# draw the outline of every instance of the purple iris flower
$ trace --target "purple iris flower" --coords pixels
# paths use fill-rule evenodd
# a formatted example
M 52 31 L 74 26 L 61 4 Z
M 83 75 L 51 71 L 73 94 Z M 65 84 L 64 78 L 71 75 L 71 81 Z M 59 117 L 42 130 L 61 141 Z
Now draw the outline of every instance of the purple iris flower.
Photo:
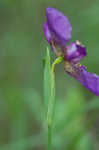
M 87 55 L 85 46 L 80 43 L 79 41 L 73 42 L 69 45 L 67 47 L 67 42 L 69 41 L 71 37 L 71 33 L 72 29 L 69 21 L 67 17 L 65 16 L 60 12 L 54 8 L 47 8 L 46 11 L 46 16 L 47 20 L 45 24 L 44 25 L 44 33 L 47 40 L 51 46 L 51 48 L 57 57 L 62 56 L 64 57 L 64 67 L 66 72 L 80 82 L 84 87 L 88 89 L 92 92 L 98 96 L 99 96 L 99 76 L 96 75 L 96 74 L 88 72 L 87 73 L 86 67 L 80 64 L 80 60 L 84 58 Z

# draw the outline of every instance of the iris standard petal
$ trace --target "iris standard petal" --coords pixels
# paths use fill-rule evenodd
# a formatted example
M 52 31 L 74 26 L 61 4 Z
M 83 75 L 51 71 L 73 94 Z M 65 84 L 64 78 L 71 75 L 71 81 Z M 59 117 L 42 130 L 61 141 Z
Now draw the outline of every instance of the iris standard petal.
M 76 65 L 65 62 L 65 69 L 67 73 L 68 73 L 81 83 L 84 87 L 88 89 L 93 93 L 98 96 L 99 96 L 99 76 L 93 73 L 87 72 L 86 68 L 84 66 L 80 66 L 79 64 Z
M 74 42 L 70 44 L 70 45 L 66 47 L 65 52 L 65 57 L 64 55 L 65 60 L 72 61 L 73 63 L 77 63 L 87 55 L 85 46 L 81 45 L 79 41 L 75 42 Z
M 47 41 L 50 43 L 50 42 L 52 39 L 52 38 L 48 25 L 48 23 L 46 22 L 43 27 L 44 31 L 44 35 L 45 35 Z
M 60 12 L 54 8 L 47 8 L 46 11 L 47 21 L 50 32 L 54 38 L 56 42 L 57 40 L 61 45 L 65 45 L 68 40 L 69 42 L 69 40 L 71 37 L 71 30 L 72 30 L 71 26 L 67 17 L 65 16 Z

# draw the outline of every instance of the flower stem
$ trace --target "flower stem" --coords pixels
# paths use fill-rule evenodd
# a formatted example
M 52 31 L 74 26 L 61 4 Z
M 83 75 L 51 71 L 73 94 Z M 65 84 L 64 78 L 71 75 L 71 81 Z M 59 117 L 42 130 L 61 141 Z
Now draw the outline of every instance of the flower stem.
M 55 65 L 60 63 L 65 59 L 63 58 L 65 57 L 61 56 L 57 58 L 56 58 L 52 65 L 51 69 L 51 73 L 52 71 L 54 74 L 55 66 Z
M 48 124 L 48 150 L 52 150 L 52 135 L 53 121 L 54 108 L 55 104 L 55 76 L 54 72 L 55 68 L 55 65 L 58 64 L 63 61 L 64 58 L 61 56 L 62 57 L 58 57 L 53 63 L 51 69 L 51 88 L 49 101 L 48 108 L 47 118 Z
M 48 112 L 47 116 L 48 124 L 48 150 L 51 150 L 52 148 L 52 135 L 53 121 L 54 105 L 55 101 L 55 83 L 54 72 L 51 72 L 51 93 L 49 101 Z

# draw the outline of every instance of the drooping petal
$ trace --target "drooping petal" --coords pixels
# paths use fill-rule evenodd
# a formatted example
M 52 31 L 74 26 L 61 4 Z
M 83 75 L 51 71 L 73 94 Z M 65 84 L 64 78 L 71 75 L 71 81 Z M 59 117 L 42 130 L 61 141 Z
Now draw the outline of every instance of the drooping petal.
M 58 41 L 61 45 L 65 45 L 68 40 L 69 42 L 69 40 L 71 37 L 71 30 L 72 30 L 71 26 L 67 17 L 65 16 L 60 12 L 54 8 L 47 8 L 46 11 L 47 20 L 48 28 L 52 37 L 51 36 L 52 40 L 54 37 L 54 41 Z
M 83 68 L 79 68 L 81 69 L 81 76 L 79 80 L 81 84 L 82 82 L 82 85 L 85 85 L 83 86 L 89 89 L 89 90 L 98 96 L 99 96 L 99 76 L 93 73 L 87 72 L 87 70 Z
M 81 83 L 84 87 L 88 89 L 93 93 L 98 96 L 99 96 L 99 76 L 93 73 L 87 72 L 86 68 L 83 66 L 78 65 L 80 64 L 76 65 L 72 64 L 73 65 L 69 64 L 70 65 L 69 68 L 70 66 L 69 70 L 66 66 L 66 62 L 65 64 L 65 69 L 67 73 L 68 73 Z
M 72 61 L 70 62 L 77 63 L 87 55 L 85 46 L 81 45 L 79 41 L 76 42 L 74 42 L 70 44 L 70 45 L 66 47 L 65 52 L 65 57 L 64 55 L 65 60 Z

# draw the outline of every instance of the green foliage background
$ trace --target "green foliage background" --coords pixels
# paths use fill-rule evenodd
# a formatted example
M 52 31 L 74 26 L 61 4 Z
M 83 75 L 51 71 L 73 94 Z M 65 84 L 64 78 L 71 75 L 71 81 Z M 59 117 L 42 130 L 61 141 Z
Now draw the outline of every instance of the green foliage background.
M 97 73 L 99 75 L 99 16 L 99 1 L 94 0 L 25 0 L 0 0 L 0 150 L 42 150 L 47 149 L 47 130 L 46 119 L 42 116 L 44 116 L 44 92 L 43 88 L 44 88 L 43 82 L 44 68 L 42 61 L 45 56 L 46 48 L 48 44 L 45 39 L 43 32 L 43 24 L 46 20 L 45 15 L 45 11 L 46 7 L 54 7 L 58 9 L 68 16 L 72 26 L 72 37 L 71 41 L 80 40 L 87 47 L 87 51 L 88 55 L 81 63 L 86 65 L 88 71 Z M 73 150 L 98 150 L 99 144 L 99 116 L 98 118 L 99 110 L 99 98 L 94 95 L 86 89 L 83 88 L 79 83 L 65 73 L 63 64 L 57 65 L 55 70 L 56 80 L 56 99 L 54 125 L 54 130 L 53 145 L 54 149 Z M 56 58 L 51 51 L 51 63 Z

